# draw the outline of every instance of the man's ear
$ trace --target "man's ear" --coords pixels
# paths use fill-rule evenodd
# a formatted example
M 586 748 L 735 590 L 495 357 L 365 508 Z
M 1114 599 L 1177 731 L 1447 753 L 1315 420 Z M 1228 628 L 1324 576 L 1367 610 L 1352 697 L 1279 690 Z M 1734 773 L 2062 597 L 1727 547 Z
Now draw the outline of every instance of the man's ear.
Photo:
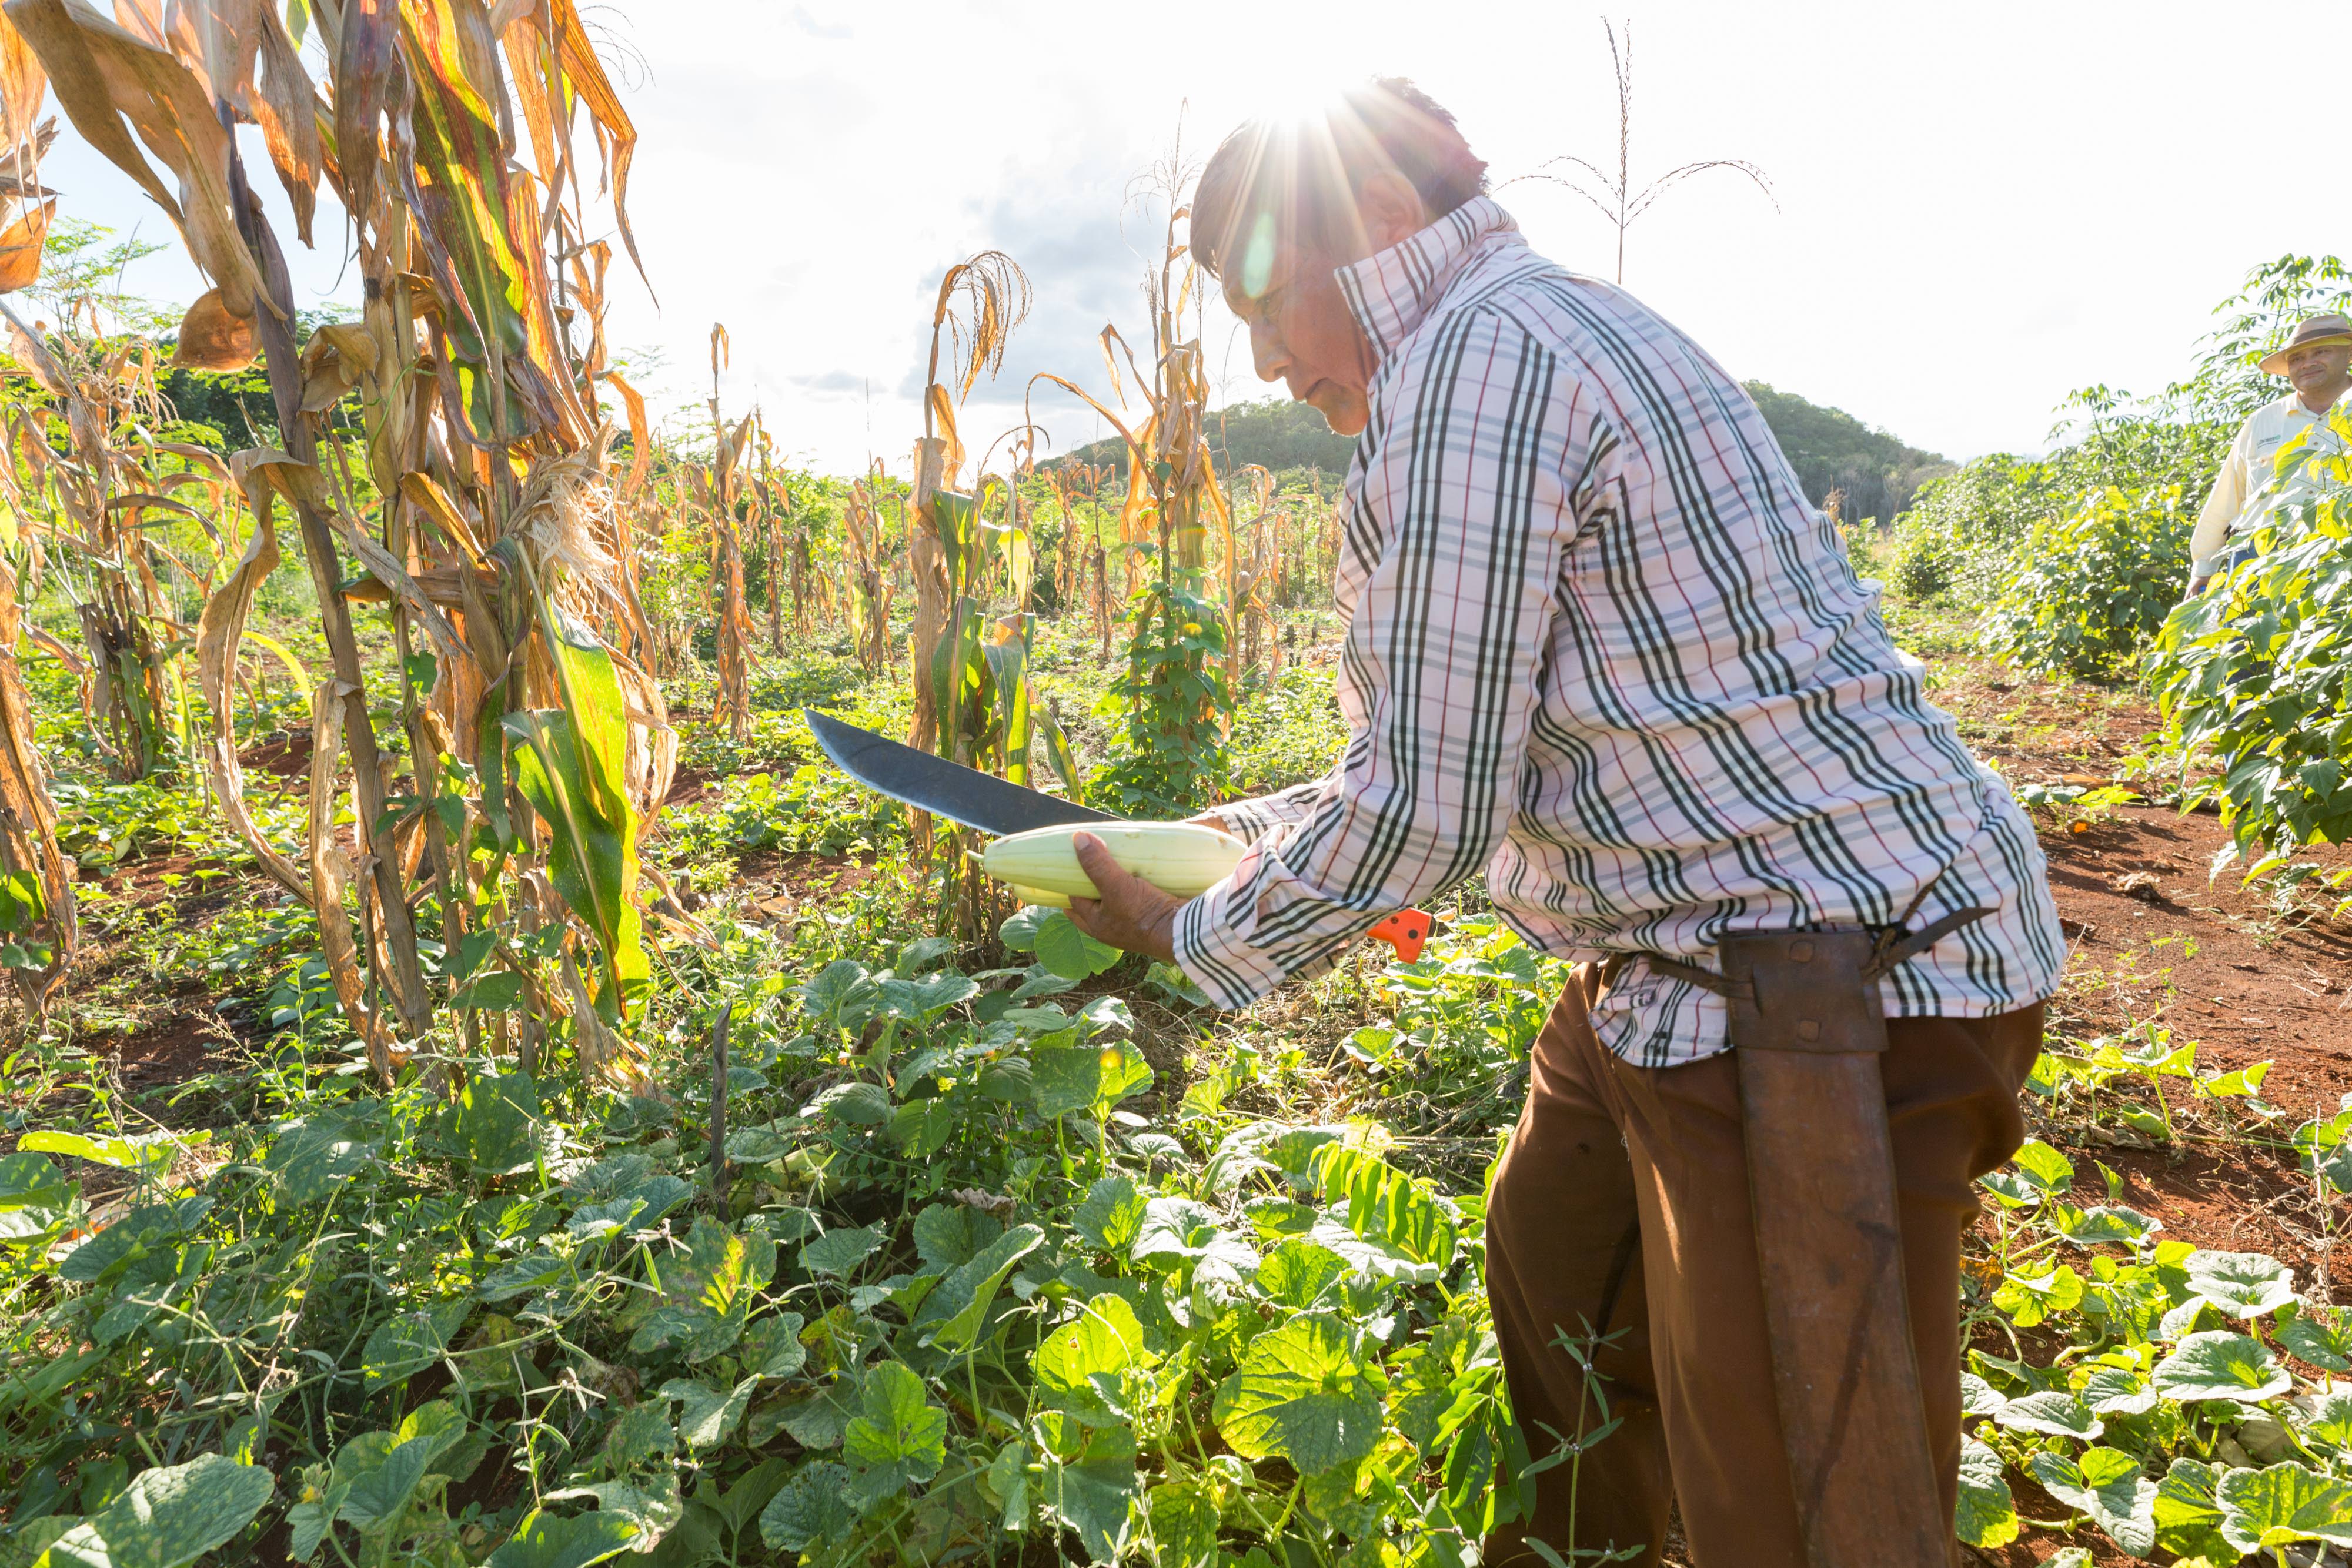
M 1420 232 L 1431 220 L 1419 192 L 1402 172 L 1384 169 L 1368 175 L 1357 192 L 1356 202 L 1360 228 L 1367 245 L 1367 254 L 1377 254 Z

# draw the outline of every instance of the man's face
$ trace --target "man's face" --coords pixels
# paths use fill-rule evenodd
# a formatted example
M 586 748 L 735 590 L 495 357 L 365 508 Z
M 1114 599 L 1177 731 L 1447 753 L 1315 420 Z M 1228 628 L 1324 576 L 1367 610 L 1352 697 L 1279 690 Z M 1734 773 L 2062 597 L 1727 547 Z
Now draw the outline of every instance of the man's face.
M 1333 275 L 1341 264 L 1308 247 L 1275 240 L 1263 262 L 1244 253 L 1230 267 L 1223 286 L 1226 303 L 1248 327 L 1256 374 L 1265 382 L 1283 381 L 1292 399 L 1316 406 L 1335 434 L 1352 436 L 1362 432 L 1369 416 L 1366 392 L 1375 362 Z
M 2307 344 L 2292 350 L 2287 359 L 2287 378 L 2307 402 L 2331 402 L 2352 384 L 2352 342 L 2318 343 Z

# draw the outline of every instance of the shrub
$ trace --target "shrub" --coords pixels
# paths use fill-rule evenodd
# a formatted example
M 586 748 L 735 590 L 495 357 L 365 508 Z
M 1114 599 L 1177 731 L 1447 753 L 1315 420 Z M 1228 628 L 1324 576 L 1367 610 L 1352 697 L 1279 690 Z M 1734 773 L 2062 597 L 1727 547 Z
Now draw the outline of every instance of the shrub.
M 2190 790 L 2186 802 L 2218 798 L 2241 845 L 2342 841 L 2352 835 L 2352 415 L 2340 408 L 2280 455 L 2282 484 L 2268 520 L 2253 536 L 2259 554 L 2170 613 L 2146 666 L 2185 770 L 2202 758 L 2218 766 L 2218 775 Z
M 2114 675 L 2127 666 L 2163 624 L 2186 579 L 2191 520 L 2184 509 L 2180 485 L 2129 490 L 2111 486 L 2089 493 L 2067 516 L 2034 524 L 1992 610 L 1982 637 L 1988 649 L 2027 669 L 2097 677 Z

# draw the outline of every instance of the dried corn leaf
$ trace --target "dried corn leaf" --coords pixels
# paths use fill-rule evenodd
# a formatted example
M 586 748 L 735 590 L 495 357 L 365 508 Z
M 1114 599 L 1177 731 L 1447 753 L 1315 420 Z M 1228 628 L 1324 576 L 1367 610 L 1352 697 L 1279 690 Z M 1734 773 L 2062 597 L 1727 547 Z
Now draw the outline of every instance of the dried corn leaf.
M 312 693 L 312 744 L 308 841 L 313 909 L 317 917 L 322 954 L 346 1020 L 364 1044 L 369 1061 L 383 1083 L 391 1084 L 394 1065 L 393 1042 L 383 1019 L 367 1005 L 358 951 L 343 900 L 353 873 L 352 864 L 335 837 L 336 780 L 341 753 L 338 738 L 343 727 L 345 703 L 360 695 L 355 688 L 335 680 L 325 680 Z
M 242 773 L 234 737 L 234 674 L 238 648 L 256 592 L 281 559 L 274 531 L 274 497 L 265 489 L 254 499 L 255 529 L 239 561 L 221 587 L 207 600 L 200 619 L 196 647 L 201 687 L 211 713 L 205 757 L 216 801 L 231 826 L 268 875 L 308 903 L 311 891 L 294 864 L 261 833 L 245 807 Z
M 18 217 L 0 235 L 0 294 L 16 292 L 31 285 L 38 277 L 47 233 L 57 206 L 54 200 L 25 207 Z
M 65 113 L 88 141 L 141 185 L 178 225 L 194 259 L 220 291 L 232 315 L 251 316 L 264 283 L 236 229 L 228 192 L 229 141 L 205 84 L 167 47 L 139 37 L 82 5 L 64 0 L 7 0 L 5 14 L 38 55 Z M 177 197 L 166 188 L 128 132 L 131 131 L 179 180 Z
M 258 350 L 254 321 L 250 316 L 239 317 L 229 310 L 217 287 L 201 295 L 184 314 L 180 327 L 174 361 L 179 368 L 222 372 L 242 369 L 253 363 Z

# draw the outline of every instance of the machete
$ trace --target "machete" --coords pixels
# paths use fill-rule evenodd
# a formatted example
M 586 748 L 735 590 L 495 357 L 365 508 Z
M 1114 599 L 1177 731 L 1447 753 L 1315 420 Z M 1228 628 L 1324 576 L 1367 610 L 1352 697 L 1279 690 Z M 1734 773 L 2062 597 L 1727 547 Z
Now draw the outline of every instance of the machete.
M 865 786 L 922 810 L 987 834 L 1002 836 L 1048 827 L 1093 822 L 1120 822 L 1128 820 L 1013 783 L 857 727 L 814 709 L 802 710 L 822 750 L 843 772 Z M 1418 910 L 1406 909 L 1385 917 L 1366 934 L 1392 946 L 1401 962 L 1417 959 L 1432 926 L 1429 916 Z

